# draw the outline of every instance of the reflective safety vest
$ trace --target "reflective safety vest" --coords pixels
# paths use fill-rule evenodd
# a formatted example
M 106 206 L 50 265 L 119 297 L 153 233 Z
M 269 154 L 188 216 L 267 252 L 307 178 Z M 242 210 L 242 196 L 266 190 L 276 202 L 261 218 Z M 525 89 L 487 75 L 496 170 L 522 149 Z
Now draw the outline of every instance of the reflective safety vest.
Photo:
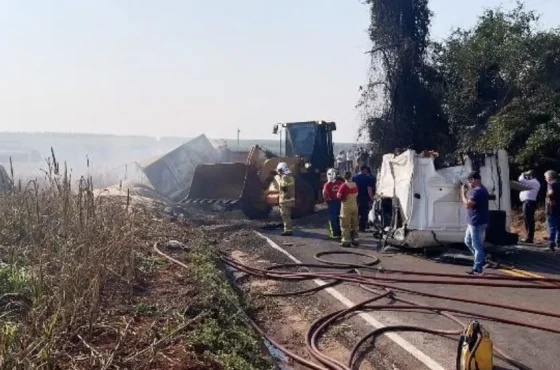
M 275 181 L 278 186 L 277 190 L 279 191 L 279 204 L 284 205 L 295 205 L 295 178 L 290 174 L 288 175 L 284 175 L 280 176 L 280 175 L 275 176 Z

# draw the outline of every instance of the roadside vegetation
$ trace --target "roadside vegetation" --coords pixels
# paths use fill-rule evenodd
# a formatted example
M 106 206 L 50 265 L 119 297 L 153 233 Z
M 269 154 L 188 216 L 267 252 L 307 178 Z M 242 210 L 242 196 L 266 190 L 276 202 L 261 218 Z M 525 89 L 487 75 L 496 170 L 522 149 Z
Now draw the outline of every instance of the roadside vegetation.
M 511 11 L 500 8 L 483 10 L 476 25 L 469 29 L 456 29 L 444 40 L 435 40 L 430 35 L 431 14 L 428 0 L 397 1 L 367 0 L 371 17 L 369 35 L 372 42 L 369 83 L 362 88 L 362 98 L 359 105 L 364 113 L 364 130 L 374 144 L 377 155 L 391 152 L 397 148 L 413 147 L 417 150 L 437 150 L 449 159 L 455 157 L 458 152 L 483 151 L 490 149 L 505 149 L 510 155 L 513 175 L 533 167 L 540 174 L 549 169 L 560 169 L 560 29 L 543 29 L 538 22 L 538 14 L 528 9 L 520 2 Z
M 213 253 L 212 244 L 201 229 L 165 218 L 150 202 L 130 196 L 114 197 L 95 196 L 91 180 L 74 178 L 52 157 L 42 180 L 16 184 L 12 190 L 0 196 L 0 369 L 264 369 L 272 368 L 272 363 L 262 350 L 260 339 L 244 323 L 246 307 L 243 298 L 231 288 Z M 155 253 L 153 247 L 156 242 L 165 253 L 171 253 L 190 268 L 184 269 Z M 171 238 L 185 243 L 183 248 L 166 249 L 165 245 Z

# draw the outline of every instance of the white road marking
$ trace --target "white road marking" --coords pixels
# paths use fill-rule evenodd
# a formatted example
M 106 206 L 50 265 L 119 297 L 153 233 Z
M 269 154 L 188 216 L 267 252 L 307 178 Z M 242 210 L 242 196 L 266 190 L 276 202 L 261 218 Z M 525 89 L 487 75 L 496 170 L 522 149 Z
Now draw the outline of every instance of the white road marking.
M 421 362 L 428 368 L 432 370 L 444 370 L 446 369 L 411 343 L 398 334 L 390 332 L 384 335 L 400 346 Z M 256 231 L 255 232 L 257 235 L 267 241 L 268 244 L 274 249 L 279 251 L 296 263 L 303 263 L 281 247 L 268 237 Z M 353 307 L 355 304 L 337 290 L 331 287 L 324 290 L 348 308 Z M 382 328 L 387 326 L 373 317 L 370 313 L 362 312 L 358 314 L 362 319 L 375 328 Z M 313 281 L 320 286 L 327 284 L 324 280 L 316 279 Z

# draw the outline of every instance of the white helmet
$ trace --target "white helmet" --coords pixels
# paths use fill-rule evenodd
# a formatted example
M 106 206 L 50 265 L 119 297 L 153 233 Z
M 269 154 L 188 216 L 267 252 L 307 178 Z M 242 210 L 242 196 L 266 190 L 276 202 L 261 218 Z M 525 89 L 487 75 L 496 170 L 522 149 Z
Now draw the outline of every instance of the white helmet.
M 292 173 L 291 172 L 286 162 L 281 162 L 279 163 L 278 164 L 276 170 L 280 173 L 284 175 L 288 175 Z
M 337 174 L 335 169 L 333 168 L 332 168 L 328 170 L 326 174 L 328 182 L 332 182 L 331 183 L 336 181 L 336 178 Z

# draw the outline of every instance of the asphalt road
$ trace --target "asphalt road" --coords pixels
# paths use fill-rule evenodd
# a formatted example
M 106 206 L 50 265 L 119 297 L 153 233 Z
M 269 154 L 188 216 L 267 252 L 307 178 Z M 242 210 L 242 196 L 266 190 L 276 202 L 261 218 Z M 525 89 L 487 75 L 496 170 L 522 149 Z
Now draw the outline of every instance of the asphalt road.
M 454 369 L 457 349 L 456 341 L 450 339 L 422 333 L 400 333 L 392 339 L 385 338 L 379 340 L 370 351 L 378 351 L 376 357 L 389 358 L 395 369 Z M 557 352 L 560 347 L 560 336 L 543 331 L 479 320 L 490 333 L 495 345 L 512 357 L 532 369 L 560 369 L 560 364 L 557 359 Z M 418 284 L 398 284 L 402 287 L 440 294 L 555 312 L 560 312 L 560 290 L 518 289 Z M 344 250 L 336 243 L 326 240 L 326 215 L 322 211 L 308 219 L 296 221 L 295 236 L 282 238 L 276 230 L 258 230 L 293 257 L 305 263 L 315 263 L 315 253 L 330 250 Z M 560 258 L 541 249 L 528 247 L 510 247 L 491 250 L 492 257 L 518 269 L 512 270 L 488 270 L 492 273 L 520 276 L 530 275 L 560 277 Z M 463 273 L 469 268 L 460 265 L 437 262 L 424 256 L 398 252 L 384 253 L 377 252 L 377 242 L 371 235 L 361 234 L 361 247 L 352 249 L 376 256 L 381 260 L 381 265 L 388 269 L 454 273 Z M 424 304 L 455 308 L 560 328 L 560 319 L 482 306 L 422 297 L 409 294 L 400 294 L 405 298 Z M 439 315 L 426 313 L 385 311 L 381 312 L 370 312 L 371 319 L 385 325 L 405 324 L 431 327 L 441 329 L 456 329 L 458 325 Z M 358 303 L 374 295 L 354 285 L 346 284 L 335 287 L 335 294 L 323 291 L 317 295 L 333 310 L 344 308 L 344 302 Z M 288 262 L 290 258 L 274 249 L 267 243 L 262 243 L 272 251 L 267 253 L 273 262 L 282 263 Z M 359 256 L 336 256 L 338 261 L 350 263 L 361 263 Z M 365 334 L 374 328 L 364 320 L 355 329 Z M 497 360 L 495 369 L 514 369 L 511 365 Z M 471 318 L 458 316 L 467 323 Z

